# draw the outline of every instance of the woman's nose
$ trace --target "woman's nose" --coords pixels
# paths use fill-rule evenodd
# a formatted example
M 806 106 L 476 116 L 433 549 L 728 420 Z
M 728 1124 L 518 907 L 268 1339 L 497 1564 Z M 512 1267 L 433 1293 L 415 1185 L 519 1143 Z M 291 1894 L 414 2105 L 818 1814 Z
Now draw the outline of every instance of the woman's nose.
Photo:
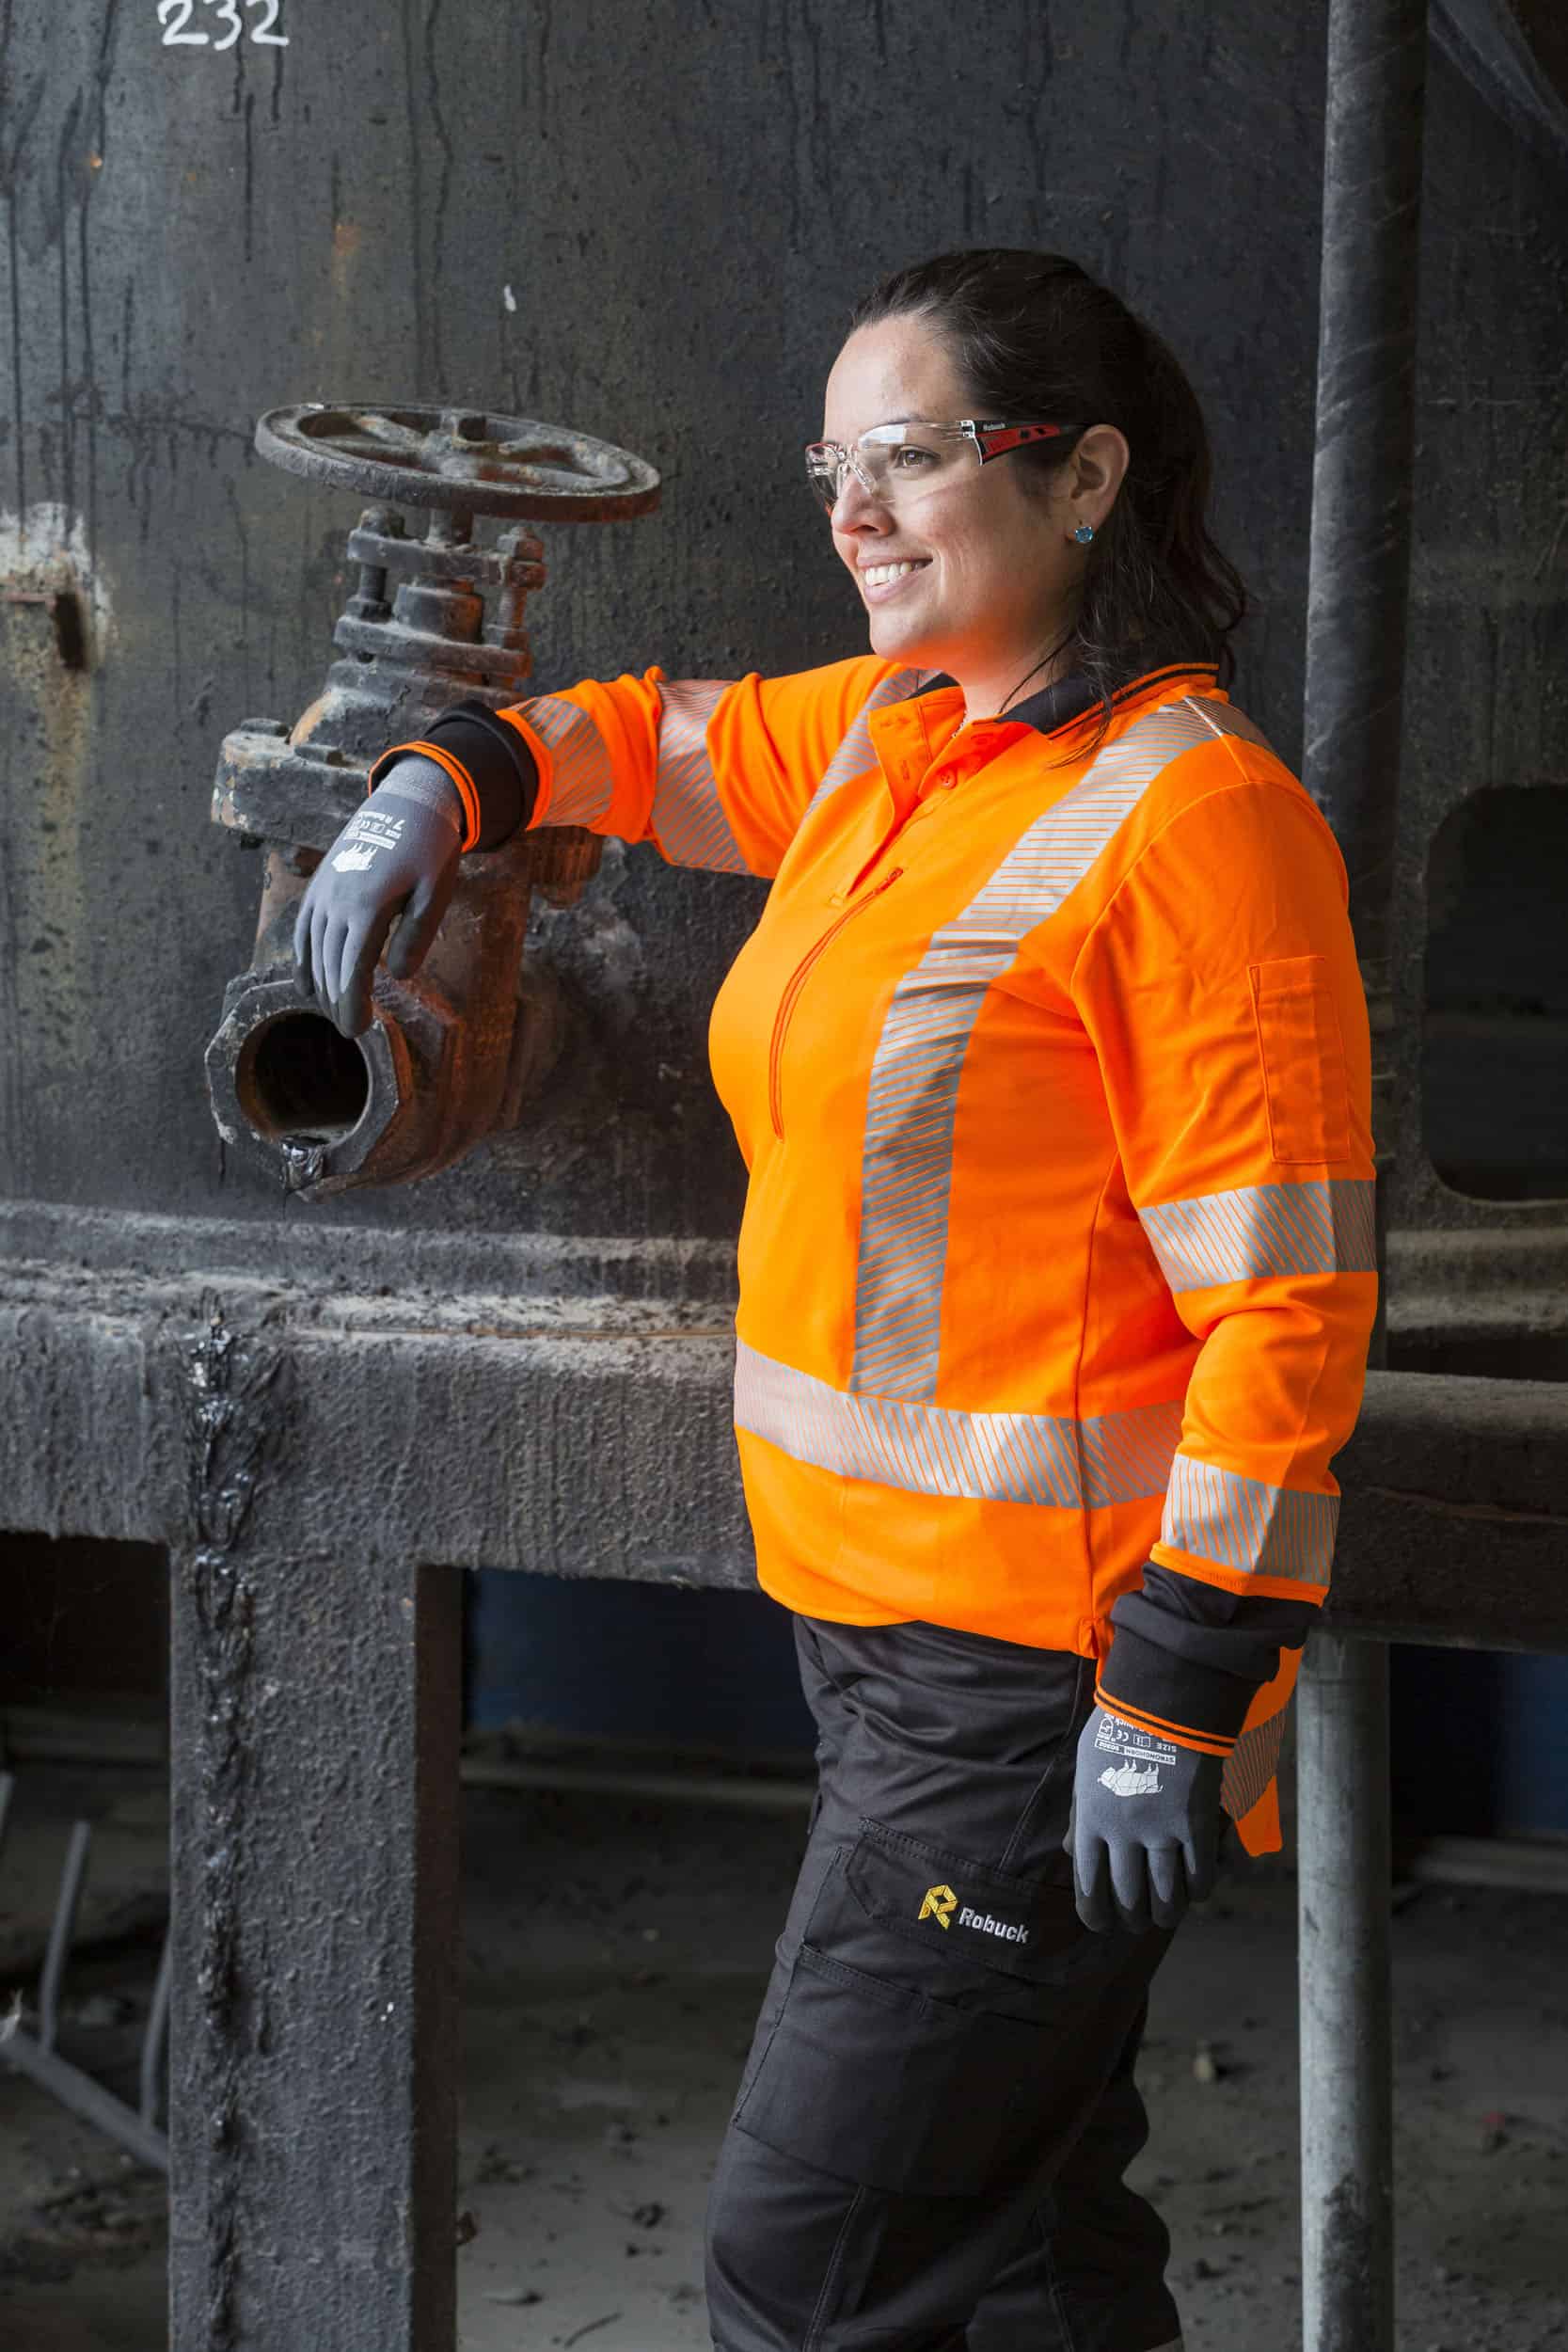
M 846 469 L 831 517 L 833 530 L 843 532 L 868 527 L 879 530 L 886 529 L 889 519 L 883 507 L 852 469 Z

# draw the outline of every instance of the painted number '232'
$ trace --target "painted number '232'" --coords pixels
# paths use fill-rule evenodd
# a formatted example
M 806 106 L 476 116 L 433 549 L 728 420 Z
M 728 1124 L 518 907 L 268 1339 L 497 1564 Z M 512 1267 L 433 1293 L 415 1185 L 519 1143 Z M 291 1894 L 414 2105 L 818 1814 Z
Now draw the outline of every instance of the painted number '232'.
M 218 23 L 227 28 L 223 38 L 214 40 L 206 31 L 186 29 L 195 11 L 196 0 L 158 0 L 157 16 L 164 28 L 163 45 L 211 45 L 219 53 L 236 44 L 245 28 L 235 0 L 203 0 L 203 5 L 215 8 Z M 246 8 L 261 8 L 265 12 L 260 24 L 250 29 L 253 44 L 280 46 L 288 45 L 288 37 L 272 29 L 279 15 L 281 0 L 242 0 Z

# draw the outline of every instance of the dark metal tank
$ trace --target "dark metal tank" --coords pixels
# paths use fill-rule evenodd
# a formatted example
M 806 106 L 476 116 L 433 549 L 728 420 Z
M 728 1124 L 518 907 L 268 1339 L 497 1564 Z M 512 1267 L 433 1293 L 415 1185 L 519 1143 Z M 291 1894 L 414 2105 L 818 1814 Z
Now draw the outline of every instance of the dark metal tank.
M 257 43 L 267 14 L 113 7 L 8 22 L 5 48 L 8 416 L 4 447 L 7 946 L 0 961 L 1 1179 L 8 1203 L 225 1221 L 261 1264 L 283 1203 L 252 1171 L 223 1168 L 197 1073 L 255 907 L 258 876 L 205 809 L 219 739 L 256 711 L 293 723 L 321 691 L 358 501 L 284 481 L 253 453 L 254 419 L 285 400 L 460 401 L 539 416 L 626 444 L 661 468 L 667 495 L 657 520 L 546 536 L 551 584 L 530 610 L 539 683 L 658 660 L 676 675 L 795 665 L 854 649 L 861 625 L 795 477 L 848 302 L 885 265 L 964 239 L 1049 242 L 1103 270 L 1169 334 L 1192 365 L 1215 431 L 1223 532 L 1257 594 L 1239 691 L 1290 752 L 1295 748 L 1313 367 L 1321 19 L 1314 8 L 1264 27 L 1247 8 L 987 9 L 982 33 L 935 8 L 755 11 L 739 23 L 693 9 L 308 11 L 283 0 L 271 46 Z M 1563 249 L 1554 173 L 1441 57 L 1433 73 L 1423 278 L 1421 463 L 1403 839 L 1409 1086 L 1420 1020 L 1421 879 L 1431 837 L 1458 800 L 1560 772 L 1561 490 L 1552 426 L 1564 367 Z M 431 1235 L 464 1279 L 504 1280 L 520 1234 L 722 1243 L 736 1217 L 739 1172 L 704 1077 L 703 1018 L 717 977 L 757 905 L 748 883 L 666 872 L 653 851 L 611 852 L 581 907 L 538 925 L 532 952 L 567 984 L 585 1033 L 527 1129 L 410 1195 L 366 1196 L 311 1218 L 312 1236 L 398 1233 L 407 1271 Z M 1402 1154 L 1402 1223 L 1455 1228 L 1510 1217 L 1444 1199 L 1413 1149 Z M 69 625 L 14 596 L 73 597 Z

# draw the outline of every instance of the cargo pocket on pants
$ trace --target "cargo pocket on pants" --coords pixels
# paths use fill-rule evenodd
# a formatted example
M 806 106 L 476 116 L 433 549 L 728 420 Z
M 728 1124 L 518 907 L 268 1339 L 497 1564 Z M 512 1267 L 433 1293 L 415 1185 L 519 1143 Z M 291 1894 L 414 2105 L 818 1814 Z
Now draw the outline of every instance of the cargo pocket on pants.
M 858 1970 L 806 1943 L 799 1953 L 784 2008 L 763 2059 L 734 2118 L 737 2129 L 810 2167 L 864 2186 L 926 2195 L 973 2195 L 984 2185 L 1010 2120 L 1016 2085 L 1037 2056 L 1038 2036 L 1026 2025 L 955 2007 Z

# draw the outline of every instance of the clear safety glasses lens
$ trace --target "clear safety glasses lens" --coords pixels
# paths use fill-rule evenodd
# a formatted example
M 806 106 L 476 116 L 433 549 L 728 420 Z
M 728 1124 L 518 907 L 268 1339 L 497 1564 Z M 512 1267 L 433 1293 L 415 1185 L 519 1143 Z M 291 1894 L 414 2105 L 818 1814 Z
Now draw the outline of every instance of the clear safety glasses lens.
M 918 498 L 977 461 L 978 452 L 966 433 L 950 428 L 915 424 L 895 424 L 872 428 L 850 448 L 826 441 L 807 446 L 805 454 L 808 483 L 825 511 L 833 509 L 851 473 L 870 495 L 889 505 Z

